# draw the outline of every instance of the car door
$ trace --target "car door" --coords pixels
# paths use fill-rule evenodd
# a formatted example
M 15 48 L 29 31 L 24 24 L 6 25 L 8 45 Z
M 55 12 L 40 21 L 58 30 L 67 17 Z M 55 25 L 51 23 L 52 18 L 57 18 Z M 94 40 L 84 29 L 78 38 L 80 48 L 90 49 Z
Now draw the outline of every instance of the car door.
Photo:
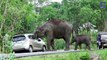
M 42 43 L 41 45 L 41 40 L 35 39 L 35 44 L 38 49 L 41 49 Z
M 38 40 L 38 46 L 41 50 L 43 46 L 43 43 L 42 39 L 38 39 L 37 42 Z
M 32 38 L 32 35 L 30 35 L 28 36 L 30 40 L 30 44 L 32 45 L 34 50 L 38 50 L 39 48 L 38 49 L 38 44 L 37 40 Z
M 34 39 L 33 38 L 31 43 L 32 45 L 34 50 L 38 50 L 39 49 L 38 46 L 37 41 Z

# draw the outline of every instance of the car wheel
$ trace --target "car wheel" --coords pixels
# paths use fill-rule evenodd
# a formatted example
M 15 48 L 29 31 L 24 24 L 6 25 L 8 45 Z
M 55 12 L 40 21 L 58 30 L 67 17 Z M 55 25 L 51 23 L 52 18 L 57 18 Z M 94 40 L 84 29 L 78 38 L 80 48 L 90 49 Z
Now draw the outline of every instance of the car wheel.
M 45 50 L 46 52 L 46 47 L 44 45 L 42 48 L 43 53 Z
M 29 51 L 30 53 L 34 51 L 33 50 L 32 46 L 29 46 Z
M 100 45 L 99 48 L 100 50 L 102 47 L 102 45 Z
M 105 46 L 102 46 L 103 49 L 105 49 Z
M 105 49 L 104 45 L 103 48 L 104 49 Z
M 99 49 L 103 48 L 102 42 L 100 45 L 98 43 L 98 47 Z

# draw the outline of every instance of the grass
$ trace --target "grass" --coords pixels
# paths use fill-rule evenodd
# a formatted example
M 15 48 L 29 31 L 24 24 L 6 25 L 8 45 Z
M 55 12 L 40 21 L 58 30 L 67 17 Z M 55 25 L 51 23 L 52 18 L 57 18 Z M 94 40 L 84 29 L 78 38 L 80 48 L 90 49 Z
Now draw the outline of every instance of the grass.
M 48 55 L 36 56 L 30 57 L 18 58 L 14 60 L 80 60 L 81 57 L 87 57 L 92 56 L 90 55 L 94 53 L 99 55 L 101 59 L 102 60 L 107 60 L 107 50 L 96 50 L 98 51 L 93 51 L 89 52 L 91 51 L 80 52 L 76 52 L 64 53 L 58 54 Z M 86 60 L 88 60 L 87 58 Z

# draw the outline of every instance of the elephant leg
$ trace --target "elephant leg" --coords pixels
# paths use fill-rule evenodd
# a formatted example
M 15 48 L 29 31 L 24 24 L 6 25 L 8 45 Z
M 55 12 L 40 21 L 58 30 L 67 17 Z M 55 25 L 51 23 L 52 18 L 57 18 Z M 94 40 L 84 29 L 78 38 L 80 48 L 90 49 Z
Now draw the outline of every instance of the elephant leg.
M 88 47 L 89 50 L 91 50 L 90 45 Z
M 88 50 L 90 50 L 90 44 L 86 44 Z
M 69 50 L 70 49 L 69 44 L 70 46 L 70 37 L 66 37 L 64 38 L 66 45 L 66 46 L 65 50 Z
M 52 49 L 50 49 L 51 47 L 51 41 L 53 40 L 53 36 L 50 34 L 48 34 L 47 37 L 47 49 L 50 50 Z
M 54 46 L 54 39 L 52 39 L 51 42 L 51 46 L 53 50 L 55 49 Z
M 82 48 L 81 45 L 82 44 L 79 44 L 80 50 Z
M 51 44 L 50 40 L 47 40 L 47 50 L 50 50 L 50 44 L 51 46 L 50 42 Z
M 78 47 L 78 43 L 76 41 L 75 45 L 75 49 L 76 51 Z

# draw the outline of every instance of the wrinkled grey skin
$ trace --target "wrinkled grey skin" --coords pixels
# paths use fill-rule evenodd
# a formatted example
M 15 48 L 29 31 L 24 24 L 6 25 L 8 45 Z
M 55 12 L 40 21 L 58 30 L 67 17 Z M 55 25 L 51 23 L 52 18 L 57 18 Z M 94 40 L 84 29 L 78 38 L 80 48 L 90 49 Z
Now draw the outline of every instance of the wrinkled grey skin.
M 89 36 L 82 34 L 84 35 L 72 35 L 72 42 L 70 43 L 72 43 L 76 42 L 75 46 L 75 50 L 77 50 L 78 45 L 79 46 L 81 50 L 81 44 L 85 44 L 86 45 L 86 49 L 87 47 L 90 51 L 90 47 L 91 39 Z
M 50 20 L 43 25 L 37 28 L 37 29 L 34 34 L 35 37 L 38 38 L 46 37 L 47 43 L 47 49 L 50 50 L 52 50 L 50 48 L 54 49 L 54 39 L 60 39 L 60 38 L 64 39 L 64 40 L 66 44 L 66 46 L 65 50 L 69 50 L 70 40 L 71 35 L 72 31 L 72 25 L 65 21 L 61 20 Z

